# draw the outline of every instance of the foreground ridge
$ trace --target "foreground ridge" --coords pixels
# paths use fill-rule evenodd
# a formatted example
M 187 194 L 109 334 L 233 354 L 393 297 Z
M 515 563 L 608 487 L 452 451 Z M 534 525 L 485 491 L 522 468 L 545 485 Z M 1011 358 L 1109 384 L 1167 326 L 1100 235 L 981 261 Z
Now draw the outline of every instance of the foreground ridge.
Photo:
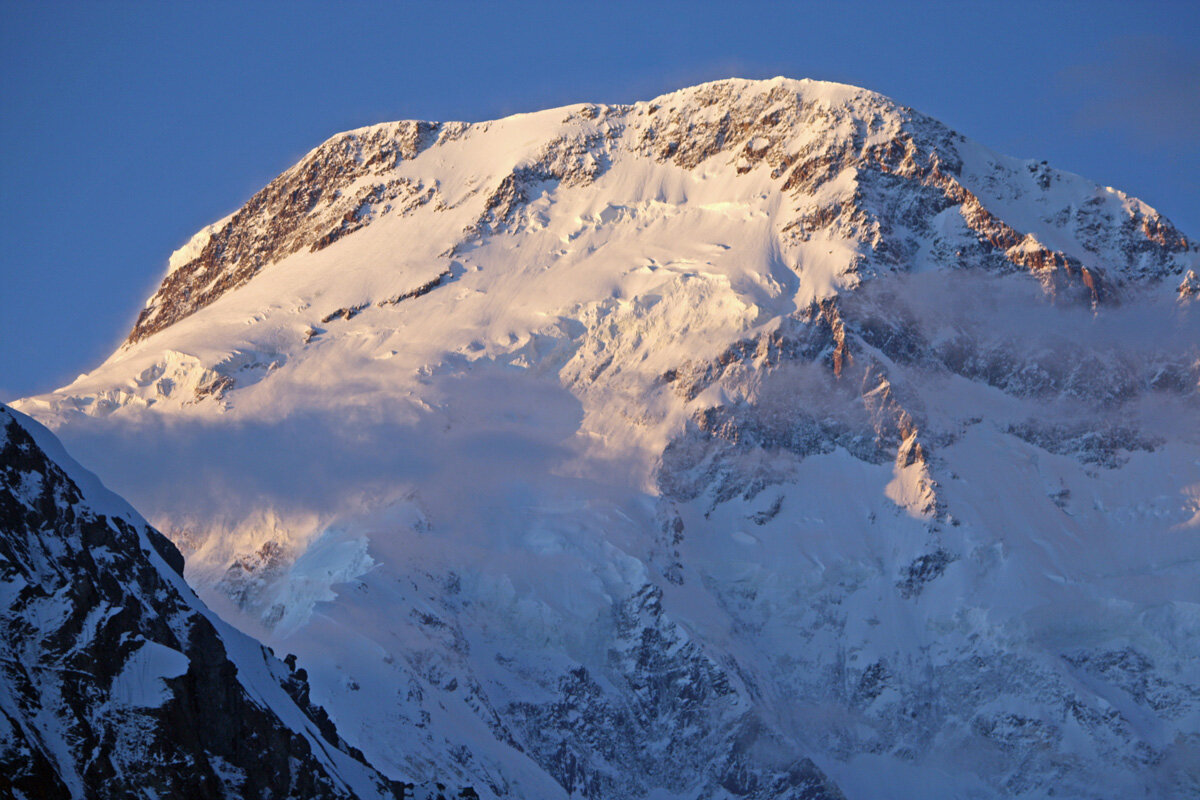
M 182 581 L 183 559 L 173 545 L 71 461 L 47 430 L 0 405 L 0 591 L 5 599 L 0 628 L 5 656 L 0 672 L 4 700 L 0 713 L 0 789 L 11 797 L 125 797 L 150 793 L 196 797 L 255 796 L 345 798 L 411 797 L 416 788 L 389 783 L 341 740 L 324 710 L 309 703 L 304 671 L 278 661 L 268 651 L 214 618 Z

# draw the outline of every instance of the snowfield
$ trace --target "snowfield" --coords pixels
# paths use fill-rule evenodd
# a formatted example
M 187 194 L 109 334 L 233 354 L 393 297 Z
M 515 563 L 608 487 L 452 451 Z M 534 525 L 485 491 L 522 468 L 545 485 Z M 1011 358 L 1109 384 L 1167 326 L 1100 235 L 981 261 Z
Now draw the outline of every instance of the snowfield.
M 780 79 L 709 83 L 629 106 L 577 105 L 476 124 L 396 122 L 339 134 L 178 251 L 128 339 L 106 362 L 59 391 L 17 402 L 171 538 L 187 557 L 187 580 L 224 619 L 283 653 L 294 653 L 344 737 L 390 778 L 470 785 L 487 798 L 806 798 L 1193 797 L 1200 793 L 1200 370 L 1199 247 L 1143 202 L 1040 163 L 1004 157 L 891 100 L 852 86 Z M 165 676 L 177 665 L 151 650 L 134 667 Z

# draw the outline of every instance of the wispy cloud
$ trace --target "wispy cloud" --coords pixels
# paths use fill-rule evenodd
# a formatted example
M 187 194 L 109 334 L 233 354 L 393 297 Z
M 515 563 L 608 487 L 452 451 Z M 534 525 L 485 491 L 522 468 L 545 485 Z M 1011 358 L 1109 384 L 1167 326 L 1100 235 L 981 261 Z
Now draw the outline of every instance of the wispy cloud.
M 1097 51 L 1094 57 L 1058 72 L 1056 86 L 1074 110 L 1073 121 L 1082 130 L 1109 130 L 1126 136 L 1133 142 L 1147 146 L 1192 149 L 1200 147 L 1200 50 L 1185 47 L 1175 40 L 1157 35 L 1119 38 Z

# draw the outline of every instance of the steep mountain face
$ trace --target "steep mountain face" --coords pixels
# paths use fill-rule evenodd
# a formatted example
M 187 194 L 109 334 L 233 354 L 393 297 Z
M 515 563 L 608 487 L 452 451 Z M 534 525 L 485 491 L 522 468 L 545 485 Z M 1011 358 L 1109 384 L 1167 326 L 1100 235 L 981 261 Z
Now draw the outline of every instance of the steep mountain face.
M 125 344 L 102 366 L 55 393 L 21 401 L 138 503 L 188 556 L 188 580 L 229 621 L 298 656 L 343 736 L 393 779 L 445 776 L 494 797 L 816 798 L 1069 796 L 1192 797 L 1200 787 L 1200 325 L 1194 308 L 1200 249 L 1145 203 L 1037 162 L 1005 158 L 882 96 L 847 86 L 781 79 L 710 83 L 630 106 L 579 105 L 478 124 L 397 122 L 337 135 L 176 253 Z
M 4 655 L 0 673 L 0 791 L 16 798 L 169 796 L 202 798 L 249 797 L 361 798 L 411 796 L 410 787 L 392 786 L 340 738 L 323 710 L 309 703 L 305 674 L 275 659 L 267 650 L 213 617 L 182 580 L 183 560 L 176 547 L 68 458 L 50 432 L 31 420 L 0 405 L 0 634 Z

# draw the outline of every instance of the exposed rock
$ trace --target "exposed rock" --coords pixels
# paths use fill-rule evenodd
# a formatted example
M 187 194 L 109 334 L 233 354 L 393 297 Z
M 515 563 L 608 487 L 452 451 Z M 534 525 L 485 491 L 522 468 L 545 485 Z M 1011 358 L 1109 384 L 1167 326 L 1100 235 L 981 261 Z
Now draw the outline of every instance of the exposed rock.
M 1125 463 L 1132 451 L 1153 452 L 1162 442 L 1142 435 L 1135 429 L 1127 426 L 1111 425 L 1098 428 L 1091 422 L 1048 424 L 1033 419 L 1022 424 L 1010 426 L 1007 432 L 1030 443 L 1056 454 L 1072 456 L 1082 462 L 1114 469 Z
M 1181 300 L 1190 299 L 1200 295 L 1200 280 L 1195 271 L 1189 270 L 1184 276 L 1177 290 L 1179 296 Z
M 581 666 L 559 676 L 551 701 L 539 704 L 520 703 L 505 711 L 517 721 L 527 749 L 567 791 L 584 798 L 646 796 L 655 788 L 679 794 L 698 791 L 693 787 L 702 786 L 699 797 L 713 797 L 716 786 L 733 796 L 753 800 L 841 800 L 842 794 L 807 757 L 783 756 L 768 727 L 754 717 L 734 679 L 668 618 L 661 605 L 662 590 L 648 585 L 613 608 L 614 640 L 608 654 L 609 674 L 603 679 L 619 681 L 627 685 L 631 702 L 625 706 L 614 705 L 593 675 Z M 733 741 L 733 749 L 714 760 L 706 740 Z M 631 741 L 663 743 L 651 749 L 629 748 Z M 650 775 L 658 776 L 652 785 L 643 781 Z
M 1200 251 L 1143 202 L 1040 163 L 1003 157 L 888 99 L 852 87 L 781 80 L 716 82 L 629 106 L 578 105 L 481 124 L 443 123 L 407 151 L 365 171 L 396 125 L 353 134 L 368 147 L 312 175 L 334 189 L 280 204 L 278 231 L 247 217 L 209 226 L 169 262 L 177 272 L 222 242 L 259 263 L 214 259 L 228 292 L 211 308 L 189 299 L 218 278 L 196 265 L 151 317 L 190 320 L 132 344 L 73 386 L 23 403 L 107 460 L 106 468 L 159 502 L 154 511 L 189 554 L 189 577 L 222 608 L 302 657 L 283 680 L 300 708 L 319 695 L 344 734 L 393 774 L 453 778 L 492 798 L 776 797 L 909 795 L 1193 798 L 1197 792 L 1195 496 L 1200 370 L 1189 274 L 1200 270 Z M 179 461 L 221 478 L 215 491 L 179 475 Z M 331 743 L 325 718 L 310 710 L 318 742 Z M 145 458 L 126 443 L 153 432 L 152 449 Z
M 210 304 L 226 292 L 243 285 L 266 266 L 302 248 L 319 250 L 369 222 L 376 204 L 405 197 L 399 208 L 401 214 L 432 200 L 432 191 L 405 181 L 387 180 L 345 198 L 341 192 L 362 177 L 386 175 L 401 159 L 412 159 L 432 143 L 440 126 L 423 122 L 401 122 L 342 134 L 331 138 L 255 195 L 221 229 L 213 232 L 197 258 L 172 270 L 141 313 L 127 341 L 136 342 Z M 331 216 L 341 221 L 330 231 L 325 220 Z

